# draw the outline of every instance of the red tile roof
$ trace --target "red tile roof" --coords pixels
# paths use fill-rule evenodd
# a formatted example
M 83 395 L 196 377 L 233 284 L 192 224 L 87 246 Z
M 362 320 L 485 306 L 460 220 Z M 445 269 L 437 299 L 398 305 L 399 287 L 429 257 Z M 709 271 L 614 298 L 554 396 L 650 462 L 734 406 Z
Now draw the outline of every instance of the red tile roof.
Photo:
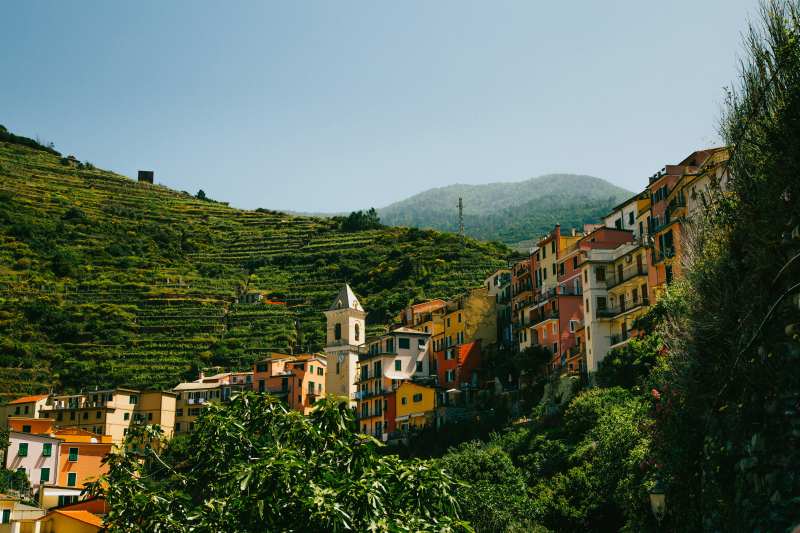
M 35 402 L 44 399 L 48 397 L 48 395 L 39 395 L 37 396 L 33 396 L 21 398 L 10 402 L 6 405 L 11 404 L 24 403 Z

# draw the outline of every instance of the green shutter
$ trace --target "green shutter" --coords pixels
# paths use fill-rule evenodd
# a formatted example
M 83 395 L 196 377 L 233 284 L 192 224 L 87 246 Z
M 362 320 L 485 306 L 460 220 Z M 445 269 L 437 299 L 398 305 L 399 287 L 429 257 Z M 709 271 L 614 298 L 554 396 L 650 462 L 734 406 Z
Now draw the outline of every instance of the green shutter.
M 73 447 L 69 448 L 69 461 L 75 462 L 78 461 L 78 457 L 79 449 L 77 448 L 71 448 Z
M 18 452 L 18 456 L 23 457 L 27 456 L 28 454 L 28 443 L 20 443 L 19 446 Z
M 65 496 L 61 495 L 59 496 L 58 497 L 58 505 L 59 507 L 64 505 L 64 497 Z
M 77 473 L 68 473 L 67 484 L 68 487 L 75 487 L 77 484 Z
M 3 510 L 2 513 L 2 520 L 0 523 L 6 524 L 10 523 L 10 519 L 11 511 L 9 510 Z
M 45 443 L 43 446 L 43 450 L 42 455 L 45 457 L 50 457 L 52 454 L 52 444 L 50 443 Z
M 50 476 L 50 469 L 48 468 L 41 468 L 40 482 L 43 483 L 49 482 Z

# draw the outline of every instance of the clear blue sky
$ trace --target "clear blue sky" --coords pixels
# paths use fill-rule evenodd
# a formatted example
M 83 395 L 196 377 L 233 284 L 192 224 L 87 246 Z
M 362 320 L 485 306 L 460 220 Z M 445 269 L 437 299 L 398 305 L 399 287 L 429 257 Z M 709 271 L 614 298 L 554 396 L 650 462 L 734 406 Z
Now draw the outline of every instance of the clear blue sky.
M 736 80 L 736 60 L 749 15 L 755 19 L 756 0 L 585 1 L 421 2 L 177 2 L 163 2 L 2 2 L 0 15 L 0 123 L 15 133 L 54 142 L 57 150 L 135 179 L 137 170 L 154 170 L 157 183 L 193 193 L 202 188 L 211 197 L 241 208 L 265 207 L 306 211 L 341 211 L 384 206 L 427 189 L 458 183 L 519 181 L 554 172 L 594 175 L 635 191 L 644 187 L 648 175 L 716 141 L 716 120 L 726 87 Z

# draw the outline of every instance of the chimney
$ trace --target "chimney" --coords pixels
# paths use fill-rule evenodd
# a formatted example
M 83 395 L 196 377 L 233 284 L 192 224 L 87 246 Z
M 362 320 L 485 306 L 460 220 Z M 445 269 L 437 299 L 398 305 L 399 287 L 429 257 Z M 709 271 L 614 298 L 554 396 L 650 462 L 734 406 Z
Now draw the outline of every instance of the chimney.
M 576 231 L 573 227 L 571 231 L 571 236 L 576 236 Z
M 202 383 L 204 379 L 204 372 L 201 370 L 199 373 L 199 382 Z

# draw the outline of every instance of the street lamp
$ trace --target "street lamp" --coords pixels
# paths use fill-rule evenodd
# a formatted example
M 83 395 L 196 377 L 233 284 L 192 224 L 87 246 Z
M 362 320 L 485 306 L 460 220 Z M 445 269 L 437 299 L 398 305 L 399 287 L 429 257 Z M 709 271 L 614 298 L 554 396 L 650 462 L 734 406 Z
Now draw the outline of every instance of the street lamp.
M 666 508 L 666 494 L 662 487 L 660 480 L 656 480 L 655 486 L 650 493 L 651 507 L 654 515 L 660 526 L 662 520 L 664 516 Z

